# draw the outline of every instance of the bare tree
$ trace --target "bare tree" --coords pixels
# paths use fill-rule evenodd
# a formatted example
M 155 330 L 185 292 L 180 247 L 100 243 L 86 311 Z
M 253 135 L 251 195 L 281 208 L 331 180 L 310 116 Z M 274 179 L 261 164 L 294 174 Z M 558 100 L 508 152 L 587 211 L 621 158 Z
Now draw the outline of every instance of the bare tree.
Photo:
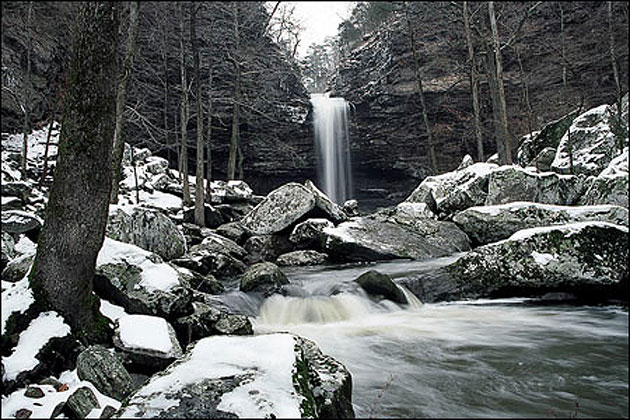
M 193 73 L 194 87 L 196 98 L 196 120 L 197 124 L 196 129 L 196 170 L 194 220 L 197 225 L 201 226 L 205 226 L 204 190 L 204 147 L 203 124 L 201 83 L 200 78 L 200 66 L 199 49 L 197 43 L 197 34 L 196 25 L 197 12 L 200 6 L 191 3 L 190 20 L 190 35 L 193 60 Z
M 181 139 L 180 160 L 181 164 L 180 169 L 180 175 L 183 179 L 183 203 L 186 207 L 191 205 L 190 189 L 188 175 L 187 129 L 187 125 L 189 120 L 189 111 L 188 88 L 186 73 L 185 50 L 184 38 L 185 26 L 184 11 L 183 2 L 179 2 L 179 22 L 180 58 L 181 94 L 180 115 L 181 113 L 180 121 Z
M 27 19 L 26 24 L 27 42 L 26 47 L 27 67 L 24 86 L 24 100 L 22 106 L 22 110 L 24 115 L 23 132 L 23 148 L 20 163 L 22 178 L 26 179 L 28 148 L 28 135 L 31 130 L 31 118 L 30 111 L 32 99 L 32 47 L 32 20 L 33 2 L 29 0 L 27 10 Z
M 231 180 L 235 179 L 236 163 L 237 155 L 239 148 L 240 126 L 240 112 L 241 90 L 241 82 L 242 72 L 241 68 L 242 64 L 239 60 L 238 52 L 240 48 L 239 7 L 238 2 L 232 2 L 233 32 L 235 49 L 237 56 L 230 55 L 228 56 L 231 60 L 234 66 L 235 74 L 234 90 L 232 102 L 233 102 L 232 119 L 232 128 L 229 149 L 227 172 L 227 178 Z
M 212 172 L 212 129 L 213 101 L 212 93 L 213 77 L 213 67 L 210 67 L 207 90 L 207 117 L 206 154 L 206 193 L 205 198 L 207 203 L 211 203 L 211 198 L 212 192 L 211 188 Z
M 118 15 L 113 2 L 87 2 L 81 4 L 74 34 L 67 90 L 64 98 L 63 123 L 57 165 L 35 258 L 29 281 L 40 308 L 56 310 L 63 316 L 75 333 L 86 342 L 99 342 L 108 340 L 110 331 L 108 322 L 99 312 L 99 303 L 92 293 L 92 284 L 97 256 L 104 240 L 112 175 L 112 144 L 116 117 L 115 90 L 118 70 L 116 62 L 117 48 Z
M 469 75 L 473 110 L 474 128 L 477 150 L 477 159 L 481 162 L 485 160 L 481 124 L 479 94 L 479 79 L 477 73 L 477 67 L 471 30 L 470 25 L 470 19 L 468 11 L 468 2 L 464 1 L 463 4 L 463 16 L 466 39 L 468 51 L 469 64 L 470 68 Z

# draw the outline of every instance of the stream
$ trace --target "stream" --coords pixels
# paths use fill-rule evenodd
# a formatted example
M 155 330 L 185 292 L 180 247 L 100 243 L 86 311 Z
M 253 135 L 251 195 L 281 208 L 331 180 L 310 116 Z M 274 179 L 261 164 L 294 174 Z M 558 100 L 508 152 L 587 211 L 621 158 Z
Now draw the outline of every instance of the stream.
M 416 300 L 409 305 L 400 305 L 384 300 L 376 303 L 354 286 L 353 279 L 370 268 L 390 274 L 397 282 L 409 275 L 453 260 L 456 256 L 431 261 L 397 262 L 343 266 L 289 268 L 285 271 L 291 282 L 291 296 L 274 295 L 257 305 L 235 291 L 230 305 L 258 315 L 252 318 L 256 334 L 286 330 L 315 341 L 323 352 L 337 358 L 351 371 L 353 382 L 353 403 L 357 417 L 628 417 L 628 309 L 612 306 L 534 305 L 526 298 L 465 301 L 423 304 Z

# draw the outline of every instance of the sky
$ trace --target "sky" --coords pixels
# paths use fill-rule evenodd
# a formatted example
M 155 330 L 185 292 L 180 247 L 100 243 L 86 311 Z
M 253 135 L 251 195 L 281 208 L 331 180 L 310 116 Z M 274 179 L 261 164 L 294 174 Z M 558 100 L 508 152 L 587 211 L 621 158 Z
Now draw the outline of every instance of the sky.
M 336 35 L 338 27 L 342 20 L 348 17 L 353 6 L 354 2 L 331 1 L 298 1 L 296 2 L 282 2 L 296 5 L 296 13 L 301 21 L 304 28 L 300 45 L 298 48 L 298 56 L 304 57 L 309 46 L 313 43 L 321 43 L 325 37 Z

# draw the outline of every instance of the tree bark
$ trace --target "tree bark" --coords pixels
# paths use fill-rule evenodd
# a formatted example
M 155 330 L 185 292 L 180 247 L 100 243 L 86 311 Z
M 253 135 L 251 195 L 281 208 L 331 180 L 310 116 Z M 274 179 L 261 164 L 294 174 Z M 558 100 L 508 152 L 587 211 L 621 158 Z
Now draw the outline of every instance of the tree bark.
M 626 125 L 622 120 L 622 89 L 619 75 L 618 64 L 615 52 L 615 43 L 614 39 L 612 1 L 608 1 L 607 7 L 608 17 L 609 49 L 609 53 L 613 70 L 613 74 L 615 83 L 616 99 L 617 110 L 616 121 L 613 125 L 618 127 L 614 127 L 614 131 L 617 131 L 616 136 L 616 142 L 619 149 L 623 149 L 624 143 L 624 138 L 627 138 L 627 130 Z
M 50 141 L 55 120 L 55 116 L 54 111 L 50 117 L 50 121 L 46 141 L 44 155 L 44 159 L 42 171 L 39 184 L 43 185 L 44 182 L 47 175 L 48 167 L 48 163 L 49 151 Z
M 196 15 L 198 6 L 191 4 L 190 33 L 193 60 L 195 95 L 196 93 L 196 120 L 197 124 L 196 131 L 196 166 L 195 197 L 194 220 L 196 225 L 205 226 L 204 189 L 204 149 L 203 126 L 202 101 L 200 77 L 200 64 L 199 51 L 196 36 Z
M 207 203 L 211 204 L 211 197 L 212 193 L 211 189 L 212 171 L 212 153 L 211 149 L 212 141 L 212 116 L 213 110 L 212 95 L 213 73 L 213 68 L 211 65 L 208 83 L 208 102 L 207 119 L 206 154 L 206 193 L 205 198 Z
M 423 90 L 422 78 L 420 72 L 419 60 L 415 44 L 414 33 L 410 17 L 409 3 L 405 1 L 405 13 L 408 31 L 410 48 L 413 56 L 414 68 L 414 72 L 417 84 L 417 88 L 422 111 L 422 116 L 427 136 L 427 145 L 430 168 L 433 174 L 438 174 L 438 169 L 436 152 L 431 130 L 429 123 L 428 118 Z
M 240 99 L 241 67 L 238 61 L 238 52 L 240 48 L 239 21 L 239 16 L 238 5 L 235 1 L 233 4 L 233 29 L 235 44 L 236 57 L 231 57 L 235 68 L 235 80 L 233 98 L 232 127 L 231 137 L 229 149 L 227 172 L 227 177 L 229 181 L 235 179 L 235 175 L 240 134 L 239 130 L 240 124 Z
M 28 135 L 31 130 L 31 118 L 30 114 L 32 87 L 32 65 L 31 60 L 32 52 L 32 14 L 33 2 L 29 0 L 27 10 L 27 21 L 26 25 L 27 41 L 26 49 L 27 63 L 27 68 L 25 78 L 23 110 L 24 115 L 23 130 L 23 147 L 20 164 L 22 177 L 23 181 L 27 179 Z
M 497 108 L 497 113 L 500 137 L 497 141 L 502 143 L 503 154 L 499 152 L 499 162 L 504 165 L 507 164 L 512 164 L 511 140 L 508 128 L 507 117 L 507 112 L 504 88 L 503 79 L 502 60 L 500 44 L 494 7 L 494 2 L 488 2 L 488 8 L 489 18 L 492 36 L 492 44 L 494 67 L 494 77 L 496 85 L 496 103 L 494 104 Z
M 114 2 L 90 2 L 81 4 L 75 30 L 66 92 L 64 100 L 63 121 L 57 166 L 46 209 L 45 221 L 40 234 L 36 256 L 29 279 L 37 303 L 42 310 L 52 309 L 60 313 L 79 337 L 88 343 L 108 340 L 111 332 L 108 322 L 99 312 L 99 302 L 91 292 L 97 256 L 104 240 L 112 175 L 112 145 L 115 123 L 115 82 L 118 78 L 116 61 L 118 16 Z
M 183 3 L 179 2 L 180 16 L 179 15 L 180 36 L 180 69 L 182 96 L 181 99 L 181 111 L 180 126 L 181 132 L 180 167 L 180 175 L 183 181 L 183 206 L 191 206 L 191 201 L 188 174 L 187 130 L 187 125 L 189 118 L 189 114 L 188 91 L 186 74 L 185 61 L 184 36 L 184 12 Z
M 468 9 L 468 5 L 466 1 L 463 1 L 463 7 L 465 34 L 467 43 L 470 66 L 470 83 L 472 100 L 475 138 L 476 139 L 477 157 L 478 161 L 483 162 L 485 157 L 481 127 L 480 109 L 479 98 L 479 82 L 477 74 L 476 63 L 469 18 Z
M 168 11 L 165 6 L 163 10 L 161 33 L 161 47 L 162 49 L 161 54 L 163 70 L 164 88 L 163 111 L 164 139 L 164 143 L 167 149 L 167 159 L 170 165 L 172 152 L 170 143 L 169 134 L 168 116 L 169 112 L 169 102 L 168 63 L 168 57 L 167 34 L 168 28 L 167 21 Z
M 113 170 L 112 187 L 110 197 L 110 203 L 115 205 L 118 201 L 119 183 L 121 179 L 122 171 L 122 163 L 126 133 L 126 123 L 125 114 L 127 86 L 132 72 L 133 62 L 135 53 L 138 28 L 138 18 L 139 2 L 135 1 L 126 3 L 129 12 L 128 21 L 125 56 L 122 67 L 122 73 L 116 89 L 116 118 L 113 145 Z

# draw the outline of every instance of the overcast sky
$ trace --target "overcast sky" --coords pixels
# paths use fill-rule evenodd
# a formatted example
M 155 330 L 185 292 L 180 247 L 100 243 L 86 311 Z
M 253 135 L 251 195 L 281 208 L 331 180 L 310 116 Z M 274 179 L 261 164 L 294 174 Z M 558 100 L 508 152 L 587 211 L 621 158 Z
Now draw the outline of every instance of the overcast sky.
M 298 53 L 300 57 L 304 57 L 309 45 L 313 43 L 321 43 L 325 37 L 337 34 L 338 26 L 342 20 L 348 17 L 354 2 L 330 1 L 299 1 L 295 2 L 285 2 L 296 5 L 296 12 L 304 27 L 301 44 L 298 48 Z

